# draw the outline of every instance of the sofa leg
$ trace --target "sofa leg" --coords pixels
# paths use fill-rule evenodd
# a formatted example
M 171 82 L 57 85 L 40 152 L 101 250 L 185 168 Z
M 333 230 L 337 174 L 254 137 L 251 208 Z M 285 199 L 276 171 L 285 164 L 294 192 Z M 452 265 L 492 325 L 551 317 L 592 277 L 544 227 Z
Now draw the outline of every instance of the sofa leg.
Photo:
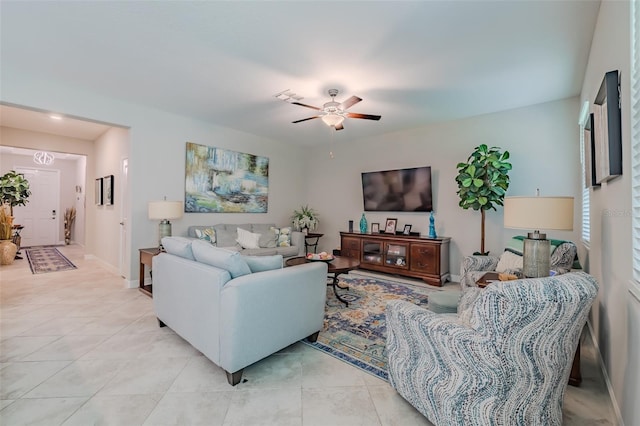
M 166 327 L 166 325 L 163 321 L 158 318 L 157 317 L 158 324 L 160 328 L 165 327 Z
M 227 372 L 225 369 L 225 371 L 227 378 L 229 384 L 233 386 L 237 385 L 240 381 L 242 377 L 243 369 L 242 369 L 233 373 Z
M 312 342 L 316 342 L 318 338 L 319 334 L 320 331 L 317 331 L 306 338 L 307 341 Z

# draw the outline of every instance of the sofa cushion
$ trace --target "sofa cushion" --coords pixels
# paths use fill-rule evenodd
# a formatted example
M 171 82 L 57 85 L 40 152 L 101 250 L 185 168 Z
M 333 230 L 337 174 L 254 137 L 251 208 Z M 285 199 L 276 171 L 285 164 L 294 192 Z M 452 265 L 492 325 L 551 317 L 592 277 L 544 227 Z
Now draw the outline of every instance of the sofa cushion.
M 203 240 L 210 243 L 211 244 L 215 245 L 216 243 L 216 233 L 214 228 L 212 227 L 207 227 L 205 228 L 196 228 L 194 229 L 196 237 L 201 240 Z
M 277 254 L 279 254 L 283 256 L 284 257 L 288 257 L 297 256 L 298 254 L 298 247 L 293 246 L 290 246 L 286 247 L 278 247 L 275 249 Z
M 162 237 L 162 244 L 164 248 L 167 253 L 191 260 L 195 260 L 194 255 L 192 251 L 192 240 L 184 237 L 174 236 L 167 237 Z
M 274 255 L 279 254 L 276 248 L 271 249 L 265 248 L 259 248 L 257 249 L 244 249 L 240 250 L 240 254 L 247 256 L 270 256 Z
M 225 247 L 223 248 L 233 247 L 237 245 L 237 227 L 232 230 L 223 229 L 216 227 L 216 245 L 219 247 Z
M 238 252 L 213 246 L 206 242 L 200 240 L 196 240 L 192 242 L 193 257 L 198 261 L 221 269 L 227 270 L 230 274 L 232 278 L 235 278 L 252 273 L 246 262 Z
M 291 234 L 292 230 L 291 227 L 285 227 L 281 228 L 272 228 L 277 236 L 276 247 L 287 247 L 291 246 Z
M 273 228 L 257 232 L 260 234 L 259 243 L 259 247 L 264 248 L 275 248 L 277 243 L 277 235 L 274 228 Z
M 271 228 L 275 228 L 276 226 L 277 225 L 271 223 L 269 224 L 252 224 L 251 229 L 252 232 L 261 234 L 265 232 L 270 230 Z
M 283 268 L 283 257 L 280 255 L 274 255 L 270 256 L 242 256 L 248 265 L 252 273 L 261 272 L 270 270 L 281 269 Z
M 260 248 L 259 244 L 260 234 L 254 233 L 241 228 L 237 228 L 237 233 L 238 237 L 236 241 L 239 243 L 242 248 L 249 249 L 256 249 Z

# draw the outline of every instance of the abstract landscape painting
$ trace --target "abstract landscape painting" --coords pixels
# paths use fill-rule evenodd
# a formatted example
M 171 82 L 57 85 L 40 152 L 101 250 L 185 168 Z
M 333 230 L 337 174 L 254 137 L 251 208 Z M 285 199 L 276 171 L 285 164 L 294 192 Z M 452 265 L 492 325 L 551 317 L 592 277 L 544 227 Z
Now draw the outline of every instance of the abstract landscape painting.
M 185 212 L 266 213 L 268 208 L 268 192 L 269 158 L 187 142 L 186 147 L 185 190 Z

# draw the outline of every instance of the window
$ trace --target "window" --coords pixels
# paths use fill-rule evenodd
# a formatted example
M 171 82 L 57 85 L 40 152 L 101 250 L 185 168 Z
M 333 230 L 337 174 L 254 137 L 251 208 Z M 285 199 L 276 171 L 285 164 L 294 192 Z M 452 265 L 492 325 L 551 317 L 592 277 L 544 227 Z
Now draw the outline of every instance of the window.
M 589 116 L 589 102 L 585 101 L 581 110 L 579 123 L 580 127 L 580 156 L 582 168 L 582 176 L 581 180 L 582 186 L 582 216 L 581 237 L 583 242 L 588 246 L 590 239 L 590 185 L 587 186 L 586 177 L 586 170 L 591 166 L 586 164 L 584 132 Z
M 631 146 L 632 153 L 631 164 L 632 206 L 632 235 L 633 257 L 632 261 L 633 269 L 633 278 L 636 284 L 640 284 L 640 30 L 638 27 L 640 24 L 640 6 L 637 2 L 631 1 L 631 45 L 632 49 L 631 56 Z

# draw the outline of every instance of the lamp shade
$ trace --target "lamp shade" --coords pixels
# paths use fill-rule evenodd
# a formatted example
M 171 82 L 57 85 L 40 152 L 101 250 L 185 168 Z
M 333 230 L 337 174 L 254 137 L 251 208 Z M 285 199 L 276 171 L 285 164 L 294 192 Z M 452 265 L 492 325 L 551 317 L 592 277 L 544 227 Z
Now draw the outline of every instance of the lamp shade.
M 168 201 L 154 201 L 148 203 L 148 213 L 149 219 L 159 220 L 172 219 L 177 219 L 182 217 L 183 213 L 183 203 L 180 201 Z
M 504 227 L 509 228 L 537 230 L 573 230 L 574 197 L 506 197 L 504 203 Z

